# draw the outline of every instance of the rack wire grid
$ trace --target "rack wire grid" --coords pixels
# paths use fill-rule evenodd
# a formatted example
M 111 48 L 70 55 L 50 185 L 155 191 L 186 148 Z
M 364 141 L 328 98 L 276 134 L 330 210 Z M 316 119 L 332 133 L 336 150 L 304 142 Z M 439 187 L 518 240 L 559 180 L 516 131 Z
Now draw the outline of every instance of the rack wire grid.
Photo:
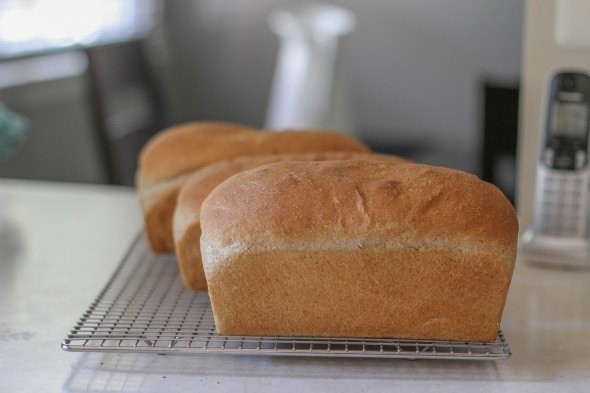
M 63 350 L 76 352 L 149 352 L 163 354 L 194 354 L 213 353 L 303 356 L 362 357 L 418 359 L 456 359 L 487 360 L 508 359 L 511 355 L 510 348 L 501 330 L 493 343 L 392 339 L 301 337 L 243 337 L 223 336 L 216 333 L 213 316 L 207 291 L 193 292 L 183 287 L 175 257 L 171 254 L 155 254 L 150 251 L 144 234 L 140 234 L 132 244 L 122 261 L 104 288 L 60 345 Z

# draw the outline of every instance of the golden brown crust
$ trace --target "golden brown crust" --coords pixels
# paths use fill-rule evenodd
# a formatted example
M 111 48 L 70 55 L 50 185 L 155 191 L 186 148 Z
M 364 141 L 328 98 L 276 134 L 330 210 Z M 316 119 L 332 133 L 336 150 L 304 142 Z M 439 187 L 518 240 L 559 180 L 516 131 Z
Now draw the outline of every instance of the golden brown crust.
M 192 225 L 187 228 L 181 241 L 181 246 L 177 246 L 176 251 L 176 255 L 184 286 L 192 290 L 206 290 L 207 288 L 206 278 L 203 270 L 203 266 L 201 262 L 200 243 L 201 230 L 200 225 Z M 195 263 L 196 260 L 200 263 Z
M 207 235 L 227 239 L 245 235 L 253 240 L 258 237 L 272 244 L 275 240 L 287 238 L 299 241 L 355 237 L 365 228 L 381 238 L 390 238 L 393 234 L 397 238 L 420 243 L 426 238 L 449 243 L 450 248 L 465 242 L 471 245 L 492 243 L 502 246 L 512 244 L 514 237 L 511 231 L 505 231 L 506 223 L 501 219 L 514 219 L 513 208 L 499 189 L 473 175 L 451 169 L 411 163 L 397 165 L 359 160 L 351 161 L 282 163 L 267 165 L 235 175 L 230 183 L 225 181 L 209 195 L 221 194 L 208 204 L 232 205 L 232 220 L 220 220 Z M 219 213 L 224 217 L 228 209 L 209 206 L 208 215 Z M 448 235 L 462 233 L 460 237 Z
M 513 207 L 496 187 L 469 174 L 448 169 L 416 164 L 393 165 L 366 161 L 270 164 L 235 175 L 217 187 L 204 201 L 201 212 L 201 251 L 217 328 L 224 335 L 298 335 L 391 337 L 479 341 L 493 341 L 497 332 L 515 261 L 518 224 Z
M 214 162 L 218 160 L 246 155 L 314 151 L 368 151 L 367 147 L 355 139 L 340 133 L 328 130 L 319 129 L 299 130 L 288 130 L 279 132 L 261 131 L 248 127 L 230 123 L 209 122 L 211 123 L 190 123 L 169 128 L 159 133 L 148 142 L 142 150 L 139 157 L 139 168 L 145 181 L 150 182 L 174 176 Z
M 234 123 L 216 122 L 194 122 L 174 126 L 161 131 L 146 143 L 139 156 L 138 166 L 147 181 L 152 181 L 173 176 L 203 164 L 200 155 L 201 151 L 207 148 L 207 144 L 212 140 L 222 140 L 228 136 L 242 133 L 249 134 L 257 131 L 252 128 Z
M 159 253 L 166 252 L 174 249 L 174 243 L 168 240 L 173 239 L 173 235 L 171 231 L 172 227 L 172 219 L 178 194 L 178 188 L 174 188 L 169 190 L 161 196 L 155 207 L 151 209 L 145 214 L 144 219 L 146 228 L 151 228 L 146 232 L 149 243 L 152 250 Z
M 173 251 L 172 216 L 176 203 L 169 196 L 173 193 L 177 194 L 185 179 L 194 171 L 206 165 L 220 160 L 247 155 L 257 155 L 277 153 L 288 153 L 318 151 L 369 151 L 365 145 L 353 138 L 333 131 L 319 130 L 286 131 L 278 132 L 264 132 L 229 123 L 193 123 L 167 129 L 157 135 L 145 146 L 140 155 L 138 170 L 136 176 L 136 186 L 144 216 L 145 228 L 154 252 Z
M 203 271 L 199 246 L 200 232 L 200 214 L 201 204 L 214 188 L 228 178 L 237 173 L 266 164 L 276 162 L 303 161 L 350 160 L 375 160 L 395 163 L 410 162 L 400 156 L 382 154 L 351 152 L 314 152 L 310 153 L 279 154 L 256 156 L 247 156 L 221 161 L 204 167 L 193 174 L 182 187 L 178 197 L 173 223 L 175 248 L 180 271 L 184 282 L 187 287 L 194 290 L 203 290 L 207 288 L 206 280 Z
M 228 263 L 209 285 L 217 329 L 223 335 L 363 337 L 394 337 L 398 338 L 490 342 L 495 340 L 504 303 L 505 289 L 509 283 L 509 271 L 489 255 L 474 255 L 481 263 L 475 264 L 464 263 L 461 251 L 443 253 L 431 250 L 421 252 L 406 250 L 393 253 L 389 250 L 376 248 L 364 250 L 308 250 L 295 254 L 289 251 L 243 253 Z

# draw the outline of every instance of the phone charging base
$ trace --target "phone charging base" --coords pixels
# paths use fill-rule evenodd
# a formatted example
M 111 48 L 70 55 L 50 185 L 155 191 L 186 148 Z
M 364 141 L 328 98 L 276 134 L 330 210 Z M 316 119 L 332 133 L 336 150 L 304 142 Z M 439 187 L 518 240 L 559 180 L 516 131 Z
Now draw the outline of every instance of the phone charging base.
M 590 269 L 590 239 L 582 238 L 568 238 L 538 234 L 529 229 L 522 237 L 521 242 L 521 250 L 524 257 L 531 263 L 535 264 L 556 266 L 574 268 L 586 268 Z

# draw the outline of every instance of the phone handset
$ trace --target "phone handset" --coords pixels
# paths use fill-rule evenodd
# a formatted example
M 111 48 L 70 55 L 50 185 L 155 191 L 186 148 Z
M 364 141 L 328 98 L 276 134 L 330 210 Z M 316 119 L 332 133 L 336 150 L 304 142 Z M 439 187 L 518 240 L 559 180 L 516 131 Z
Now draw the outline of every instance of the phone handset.
M 531 262 L 536 262 L 576 266 L 590 266 L 590 246 L 588 220 L 588 213 L 590 194 L 590 164 L 588 147 L 590 130 L 590 75 L 583 72 L 561 71 L 554 74 L 549 82 L 545 114 L 544 128 L 536 175 L 536 184 L 532 226 L 525 234 L 523 241 L 523 250 Z

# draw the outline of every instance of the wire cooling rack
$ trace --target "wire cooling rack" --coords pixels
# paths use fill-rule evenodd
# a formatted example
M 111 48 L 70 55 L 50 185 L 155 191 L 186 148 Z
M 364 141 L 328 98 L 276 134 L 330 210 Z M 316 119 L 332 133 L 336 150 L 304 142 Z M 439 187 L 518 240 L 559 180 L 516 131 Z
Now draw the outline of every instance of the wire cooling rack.
M 307 356 L 367 357 L 418 359 L 506 359 L 512 355 L 503 334 L 499 330 L 496 342 L 488 343 L 386 339 L 290 337 L 239 337 L 223 336 L 216 333 L 207 291 L 194 292 L 184 289 L 174 256 L 170 254 L 154 254 L 149 251 L 146 238 L 143 234 L 134 241 L 125 257 L 109 281 L 61 344 L 64 351 L 139 352 L 151 352 L 163 354 L 198 354 L 211 353 Z

